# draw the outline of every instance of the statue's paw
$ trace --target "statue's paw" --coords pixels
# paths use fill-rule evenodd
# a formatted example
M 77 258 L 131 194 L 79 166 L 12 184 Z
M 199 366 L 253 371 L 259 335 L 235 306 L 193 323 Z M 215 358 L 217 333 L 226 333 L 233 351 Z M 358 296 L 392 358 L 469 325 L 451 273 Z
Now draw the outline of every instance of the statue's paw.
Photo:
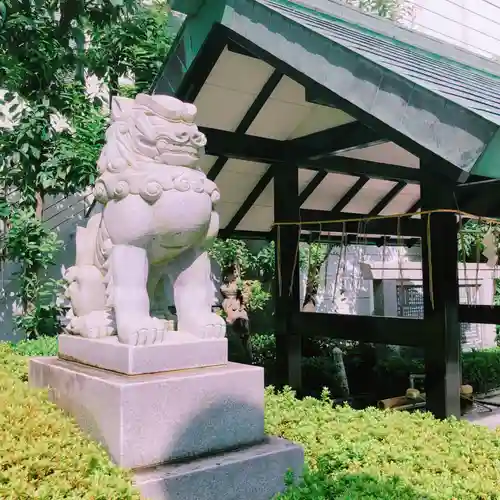
M 95 311 L 85 316 L 78 318 L 79 325 L 78 329 L 81 336 L 86 338 L 97 339 L 108 337 L 114 335 L 115 331 L 113 321 L 111 315 L 108 311 Z
M 199 328 L 191 333 L 202 338 L 224 338 L 226 333 L 226 323 L 224 319 L 220 316 L 214 313 L 212 313 L 207 316 L 199 319 Z
M 118 336 L 121 343 L 137 346 L 150 345 L 162 343 L 166 338 L 167 333 L 166 322 L 160 319 L 152 317 L 143 317 L 139 318 L 135 317 L 129 317 L 118 322 Z

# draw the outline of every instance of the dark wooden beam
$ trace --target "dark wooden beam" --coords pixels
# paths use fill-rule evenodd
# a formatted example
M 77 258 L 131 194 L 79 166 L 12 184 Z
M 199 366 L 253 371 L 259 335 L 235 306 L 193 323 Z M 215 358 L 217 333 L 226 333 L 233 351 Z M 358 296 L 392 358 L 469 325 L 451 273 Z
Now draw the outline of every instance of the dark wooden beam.
M 231 158 L 269 164 L 274 163 L 285 162 L 287 158 L 285 141 L 280 141 L 256 136 L 240 134 L 207 127 L 199 127 L 200 131 L 206 135 L 207 139 L 207 144 L 205 148 L 205 153 L 214 156 Z
M 330 172 L 341 173 L 360 177 L 363 176 L 397 182 L 405 182 L 411 184 L 417 184 L 420 180 L 419 170 L 398 165 L 394 165 L 353 158 L 338 155 L 308 160 L 299 163 L 302 168 L 307 168 L 316 170 L 320 170 L 324 169 Z
M 421 204 L 421 200 L 419 198 L 405 213 L 412 214 L 416 212 L 420 209 Z
M 361 176 L 355 183 L 343 196 L 336 204 L 331 211 L 331 215 L 338 214 L 342 213 L 342 211 L 352 200 L 366 184 L 369 180 L 369 178 L 365 176 Z
M 439 157 L 431 151 L 409 137 L 394 129 L 387 125 L 383 122 L 326 88 L 316 82 L 311 82 L 308 88 L 306 86 L 306 100 L 309 102 L 342 110 L 366 125 L 372 128 L 380 134 L 409 152 L 428 162 L 441 164 L 439 173 L 454 182 L 466 182 L 470 176 L 469 173 Z
M 472 181 L 470 187 L 466 184 L 463 186 L 456 186 L 455 192 L 456 202 L 455 208 L 480 216 L 488 216 L 495 217 L 499 215 L 499 201 L 498 194 L 500 186 L 498 182 L 489 182 L 476 184 Z
M 346 124 L 320 131 L 301 137 L 296 138 L 290 141 L 290 146 L 303 151 L 300 157 L 304 158 L 308 158 L 316 156 L 322 156 L 329 153 L 367 145 L 382 139 L 379 135 L 359 122 L 352 122 Z
M 316 210 L 301 209 L 300 214 L 300 220 L 302 224 L 302 230 L 315 231 L 325 231 L 353 233 L 357 234 L 362 226 L 363 234 L 395 235 L 414 237 L 420 237 L 422 224 L 420 220 L 407 217 L 401 217 L 398 222 L 398 218 L 386 218 L 367 221 L 366 215 L 341 212 L 337 219 L 347 220 L 344 222 L 326 222 L 333 220 L 331 212 Z
M 292 315 L 300 310 L 300 286 L 299 275 L 300 267 L 298 249 L 300 229 L 297 225 L 279 226 L 274 232 L 275 236 L 276 277 L 275 282 L 275 314 L 276 350 L 277 373 L 280 378 L 280 385 L 287 384 L 300 392 L 302 384 L 302 340 L 299 332 L 290 321 Z M 275 222 L 286 222 L 298 220 L 300 216 L 298 175 L 298 169 L 292 166 L 286 169 L 276 169 L 274 180 L 274 216 Z
M 207 178 L 210 180 L 215 181 L 216 178 L 222 170 L 226 163 L 227 163 L 228 159 L 227 157 L 222 156 L 217 158 L 215 162 L 212 166 L 207 174 Z
M 235 134 L 244 134 L 252 124 L 255 119 L 262 109 L 280 82 L 283 76 L 281 72 L 275 70 L 268 79 L 262 88 L 254 101 L 246 113 L 236 130 Z
M 218 236 L 221 239 L 223 239 L 254 240 L 271 241 L 273 238 L 273 231 L 255 231 L 239 230 L 235 230 L 230 233 L 226 232 L 225 229 L 221 229 Z
M 231 235 L 256 201 L 271 181 L 274 175 L 274 167 L 270 165 L 268 169 L 264 174 L 253 189 L 226 227 L 221 231 L 222 235 Z
M 281 80 L 283 74 L 275 70 L 266 82 L 250 107 L 245 114 L 242 120 L 234 132 L 234 136 L 239 137 L 247 137 L 247 141 L 251 141 L 251 136 L 244 135 L 262 109 L 265 104 Z M 221 153 L 215 154 L 210 152 L 211 142 L 216 142 L 214 135 L 214 129 L 212 129 L 212 137 L 209 132 L 207 135 L 207 130 L 201 129 L 207 136 L 207 146 L 206 150 L 208 154 L 212 154 L 219 157 L 216 163 L 206 176 L 211 180 L 215 180 L 217 176 L 231 156 L 226 153 Z M 223 131 L 216 131 L 220 133 Z M 272 163 L 265 161 L 265 163 Z M 219 136 L 219 141 L 221 140 Z
M 357 159 L 343 156 L 333 156 L 297 161 L 299 152 L 294 147 L 290 147 L 290 141 L 281 141 L 255 136 L 239 134 L 206 127 L 199 128 L 207 137 L 206 153 L 213 156 L 239 159 L 268 164 L 285 164 L 285 168 L 291 164 L 299 164 L 300 168 L 359 176 L 365 175 L 369 177 L 400 182 L 419 183 L 419 170 L 402 166 Z
M 398 182 L 387 194 L 383 196 L 383 197 L 372 209 L 369 214 L 371 216 L 375 216 L 381 213 L 394 198 L 398 194 L 408 185 L 404 182 Z
M 458 309 L 459 315 L 459 319 L 461 323 L 486 324 L 500 325 L 500 306 L 478 305 L 466 305 L 460 304 Z
M 293 328 L 302 332 L 303 336 L 310 337 L 321 337 L 393 345 L 420 347 L 428 345 L 431 339 L 426 330 L 424 322 L 418 319 L 374 316 L 346 315 L 338 314 L 318 313 L 299 312 L 292 315 Z
M 229 40 L 227 47 L 230 52 L 248 57 L 255 59 L 257 59 L 257 57 L 246 49 L 231 40 Z
M 223 51 L 228 41 L 227 32 L 221 25 L 215 25 L 203 43 L 195 58 L 181 82 L 176 92 L 176 97 L 183 101 L 193 103 L 199 94 L 209 75 Z M 182 39 L 179 43 L 183 43 Z
M 328 174 L 328 172 L 318 172 L 311 180 L 303 190 L 300 194 L 299 199 L 299 206 L 301 206 L 306 202 L 309 197 L 321 183 L 325 178 Z
M 431 343 L 425 350 L 426 389 L 427 409 L 439 418 L 445 418 L 453 415 L 460 419 L 461 351 L 461 333 L 459 317 L 458 258 L 457 229 L 456 218 L 453 213 L 435 213 L 422 216 L 422 275 L 424 295 L 424 317 L 425 329 L 432 339 Z M 431 165 L 421 162 L 422 176 L 421 190 L 422 198 L 422 210 L 451 209 L 455 208 L 454 185 L 449 179 L 436 177 L 435 172 L 439 165 Z

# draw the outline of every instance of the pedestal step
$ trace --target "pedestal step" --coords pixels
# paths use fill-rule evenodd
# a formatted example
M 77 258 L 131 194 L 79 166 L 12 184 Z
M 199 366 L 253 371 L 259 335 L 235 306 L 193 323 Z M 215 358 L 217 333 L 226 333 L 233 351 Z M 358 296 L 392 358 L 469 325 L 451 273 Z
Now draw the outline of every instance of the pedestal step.
M 212 366 L 223 365 L 228 362 L 227 338 L 215 339 L 202 339 L 188 333 L 173 331 L 168 333 L 167 338 L 162 344 L 143 346 L 133 346 L 120 343 L 116 336 L 99 339 L 90 339 L 72 335 L 59 335 L 59 357 L 91 366 L 129 375 L 147 374 Z
M 82 429 L 94 439 L 104 445 L 114 462 L 126 468 L 148 467 L 174 460 L 198 456 L 259 442 L 264 438 L 264 377 L 263 368 L 232 363 L 222 366 L 146 375 L 126 376 L 54 357 L 46 358 L 31 358 L 29 365 L 29 381 L 32 386 L 42 388 L 48 387 L 51 400 L 74 417 Z
M 267 438 L 264 442 L 247 448 L 194 460 L 187 463 L 164 465 L 148 470 L 136 471 L 135 482 L 144 500 L 270 500 L 276 494 L 284 490 L 284 476 L 291 468 L 297 477 L 301 476 L 304 459 L 302 448 L 288 441 L 277 438 Z

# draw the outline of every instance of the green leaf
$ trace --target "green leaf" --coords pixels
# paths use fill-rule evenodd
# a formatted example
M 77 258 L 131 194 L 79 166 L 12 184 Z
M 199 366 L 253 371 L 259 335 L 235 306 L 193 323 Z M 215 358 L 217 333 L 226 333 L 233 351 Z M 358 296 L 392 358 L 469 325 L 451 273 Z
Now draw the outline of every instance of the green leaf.
M 40 159 L 41 155 L 41 153 L 39 149 L 32 145 L 30 147 L 32 155 L 37 159 Z

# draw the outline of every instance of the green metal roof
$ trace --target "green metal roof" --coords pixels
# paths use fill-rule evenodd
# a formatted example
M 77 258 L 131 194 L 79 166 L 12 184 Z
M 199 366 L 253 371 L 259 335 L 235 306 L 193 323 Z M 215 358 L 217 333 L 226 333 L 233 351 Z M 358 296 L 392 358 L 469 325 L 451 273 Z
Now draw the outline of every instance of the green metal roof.
M 500 177 L 500 65 L 433 38 L 402 28 L 391 22 L 374 17 L 333 1 L 321 0 L 174 0 L 173 8 L 188 14 L 184 33 L 187 69 L 215 23 L 219 23 L 337 95 L 342 99 L 460 169 L 467 174 L 471 172 L 491 177 Z
M 348 9 L 359 17 L 358 21 L 363 24 L 355 24 L 327 13 L 327 6 L 338 8 L 338 4 L 332 1 L 294 2 L 283 0 L 257 0 L 261 3 L 292 20 L 372 61 L 378 65 L 403 76 L 410 81 L 441 95 L 493 122 L 500 125 L 500 77 L 481 68 L 480 66 L 500 72 L 500 65 L 478 56 L 468 57 L 470 64 L 476 63 L 476 68 L 451 59 L 450 44 L 440 43 L 440 53 L 426 51 L 418 46 L 427 45 L 430 51 L 433 47 L 428 42 L 428 37 L 404 29 L 391 22 L 377 23 L 373 16 L 364 15 L 352 9 Z M 413 35 L 411 39 L 415 46 L 410 45 L 401 40 L 405 31 Z M 323 12 L 311 9 L 312 5 L 324 4 Z M 385 34 L 373 30 L 377 28 L 386 27 Z M 461 60 L 467 60 L 462 50 Z M 388 36 L 392 31 L 393 37 Z

